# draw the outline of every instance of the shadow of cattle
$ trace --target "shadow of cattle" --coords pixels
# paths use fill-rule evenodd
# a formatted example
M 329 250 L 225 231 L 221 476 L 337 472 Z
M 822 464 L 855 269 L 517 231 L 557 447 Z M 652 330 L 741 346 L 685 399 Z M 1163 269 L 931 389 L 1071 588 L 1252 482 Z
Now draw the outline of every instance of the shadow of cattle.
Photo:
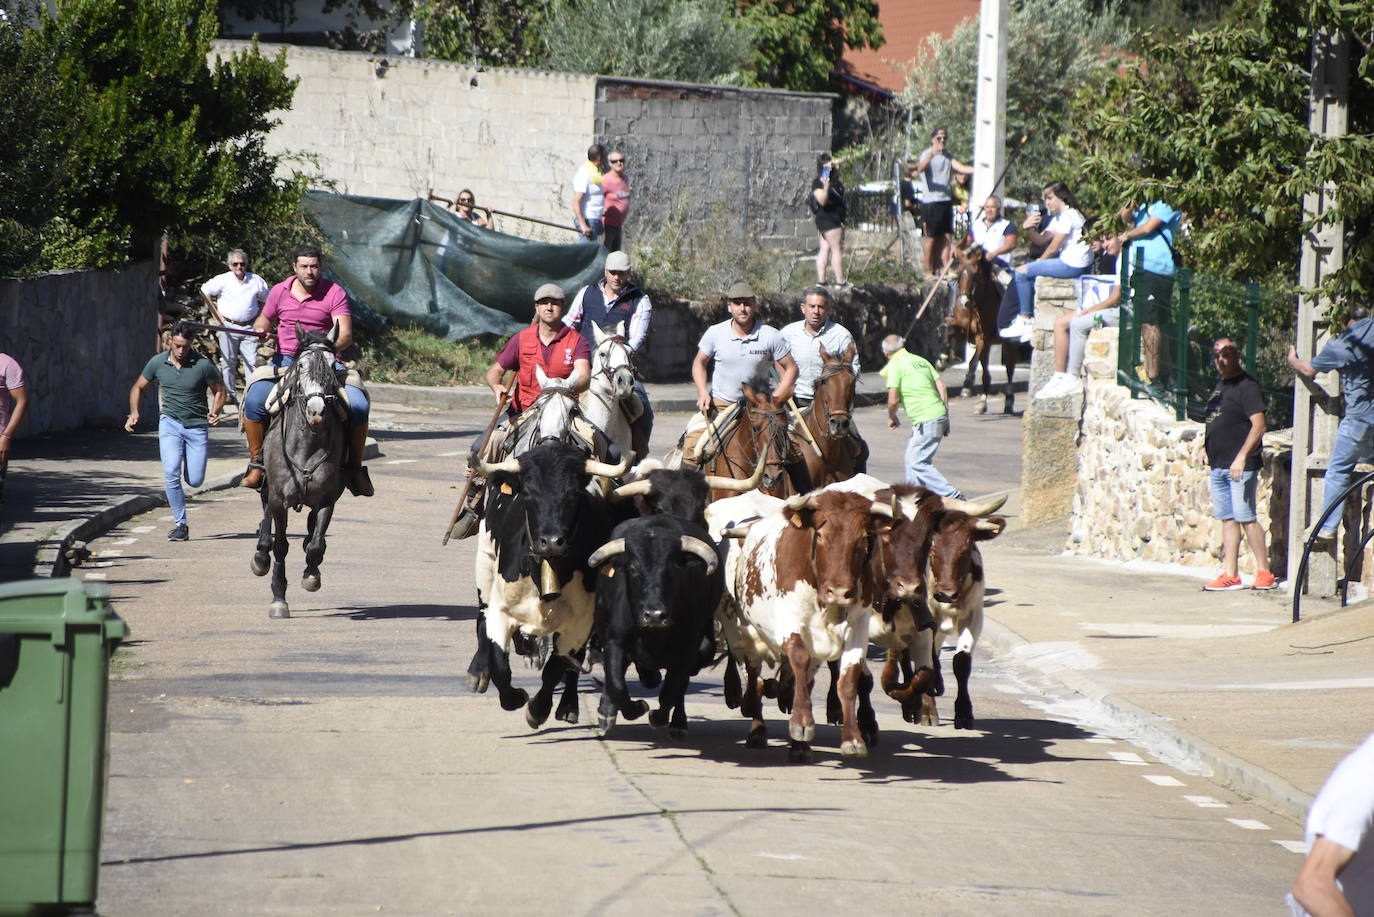
M 476 619 L 478 612 L 476 606 L 468 606 L 445 604 L 392 604 L 394 605 L 349 606 L 319 617 L 343 617 L 355 621 L 429 619 L 434 620 L 469 621 Z

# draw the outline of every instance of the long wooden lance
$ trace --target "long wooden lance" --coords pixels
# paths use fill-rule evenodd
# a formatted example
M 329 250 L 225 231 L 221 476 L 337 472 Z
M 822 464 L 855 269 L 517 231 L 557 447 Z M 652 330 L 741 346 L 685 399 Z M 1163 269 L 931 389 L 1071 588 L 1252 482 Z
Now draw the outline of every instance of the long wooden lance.
M 470 491 L 474 475 L 469 475 L 466 479 L 454 511 L 446 528 L 441 544 L 442 547 L 449 542 L 453 528 L 456 524 L 462 512 L 465 502 Z M 508 389 L 498 400 L 497 407 L 490 421 L 483 432 L 477 446 L 477 453 L 480 454 L 505 409 L 509 395 Z M 503 377 L 503 385 L 507 385 L 511 381 L 511 374 L 509 370 Z
M 239 335 L 265 338 L 270 336 L 270 332 L 260 332 L 250 329 L 243 329 L 206 323 L 191 321 L 182 321 L 178 323 L 191 327 Z

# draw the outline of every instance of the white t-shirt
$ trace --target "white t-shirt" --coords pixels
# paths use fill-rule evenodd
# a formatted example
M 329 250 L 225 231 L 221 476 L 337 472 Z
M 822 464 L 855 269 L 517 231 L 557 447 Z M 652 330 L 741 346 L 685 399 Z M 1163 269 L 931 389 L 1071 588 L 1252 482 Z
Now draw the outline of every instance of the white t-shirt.
M 1355 853 L 1338 877 L 1338 883 L 1357 915 L 1374 915 L 1374 782 L 1374 735 L 1370 735 L 1362 744 L 1339 763 L 1315 797 L 1306 824 L 1306 841 L 1309 852 L 1319 834 Z M 1307 912 L 1289 897 L 1294 917 L 1305 917 Z
M 1092 257 L 1089 245 L 1081 240 L 1086 219 L 1075 209 L 1067 207 L 1051 219 L 1046 231 L 1052 234 L 1063 234 L 1067 237 L 1056 257 L 1071 267 L 1086 267 L 1091 263 Z
M 578 170 L 573 182 L 573 192 L 585 194 L 582 203 L 582 217 L 588 221 L 601 218 L 604 212 L 605 196 L 601 185 L 592 181 L 585 165 Z
M 201 287 L 201 292 L 215 301 L 217 310 L 224 321 L 239 324 L 249 324 L 257 317 L 269 293 L 268 285 L 260 276 L 246 271 L 244 281 L 240 283 L 232 271 L 227 271 L 208 280 Z
M 971 222 L 970 232 L 976 244 L 989 254 L 1001 248 L 1006 242 L 1006 238 L 1009 234 L 1015 237 L 1016 233 L 1008 219 L 1000 217 L 991 224 L 986 224 L 981 216 Z

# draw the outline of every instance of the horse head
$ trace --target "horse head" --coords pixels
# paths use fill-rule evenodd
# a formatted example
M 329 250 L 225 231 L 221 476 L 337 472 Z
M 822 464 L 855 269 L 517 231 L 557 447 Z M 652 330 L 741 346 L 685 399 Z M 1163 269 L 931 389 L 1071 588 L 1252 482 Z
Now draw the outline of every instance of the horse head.
M 611 332 L 604 331 L 592 322 L 595 344 L 592 359 L 592 385 L 599 388 L 599 383 L 606 385 L 615 399 L 619 400 L 631 397 L 635 380 L 632 352 L 623 333 L 623 321 Z
M 783 460 L 789 449 L 786 415 L 784 410 L 774 404 L 770 395 L 757 391 L 747 383 L 742 388 L 745 403 L 746 421 L 750 428 L 753 450 L 744 463 L 744 467 L 751 465 L 762 456 L 766 456 L 765 471 L 760 484 L 760 490 L 775 495 L 782 492 L 786 482 Z
M 814 387 L 812 410 L 817 414 L 817 421 L 823 415 L 826 419 L 826 434 L 833 438 L 844 438 L 850 436 L 853 428 L 852 409 L 857 378 L 852 367 L 857 345 L 851 343 L 844 354 L 838 356 L 829 354 L 823 345 L 819 346 L 822 368 Z
M 291 385 L 293 398 L 301 404 L 305 422 L 312 429 L 319 428 L 324 422 L 331 407 L 342 416 L 342 405 L 347 404 L 347 397 L 339 384 L 334 367 L 338 329 L 335 325 L 328 334 L 316 331 L 306 332 L 297 321 L 295 327 L 298 345 Z
M 573 389 L 574 378 L 552 378 L 547 376 L 541 367 L 536 366 L 536 377 L 541 387 L 540 395 L 527 411 L 537 411 L 538 425 L 531 444 L 564 440 L 571 426 L 572 417 L 577 408 L 577 396 Z

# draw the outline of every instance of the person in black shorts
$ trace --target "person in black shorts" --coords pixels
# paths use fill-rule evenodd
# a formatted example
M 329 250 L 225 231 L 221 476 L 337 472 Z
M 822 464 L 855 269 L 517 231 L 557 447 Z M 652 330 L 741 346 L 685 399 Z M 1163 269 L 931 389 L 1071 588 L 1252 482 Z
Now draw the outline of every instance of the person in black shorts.
M 820 238 L 820 245 L 816 260 L 817 283 L 824 286 L 827 262 L 832 269 L 836 287 L 846 288 L 851 285 L 845 280 L 842 249 L 846 211 L 844 196 L 845 190 L 839 174 L 840 159 L 833 159 L 827 151 L 818 157 L 817 174 L 812 184 L 808 202 L 812 211 Z

